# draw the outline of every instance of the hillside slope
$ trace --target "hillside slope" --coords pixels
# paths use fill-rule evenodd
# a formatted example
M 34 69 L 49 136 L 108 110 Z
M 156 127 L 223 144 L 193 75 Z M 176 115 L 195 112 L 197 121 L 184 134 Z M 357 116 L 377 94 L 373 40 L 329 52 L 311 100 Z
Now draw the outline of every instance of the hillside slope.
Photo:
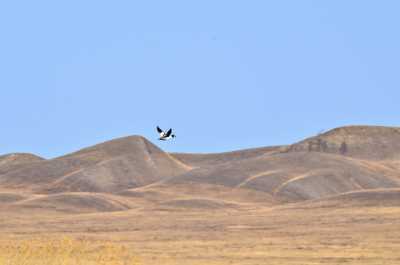
M 320 135 L 306 139 L 290 146 L 287 150 L 291 152 L 296 151 L 309 151 L 331 153 L 339 154 L 364 159 L 380 160 L 389 159 L 400 159 L 400 128 L 394 127 L 372 126 L 347 126 L 334 129 Z
M 50 206 L 54 200 L 67 202 L 76 201 L 76 192 L 82 193 L 82 202 L 90 201 L 94 205 L 104 205 L 108 204 L 98 194 L 105 193 L 121 196 L 135 204 L 151 207 L 155 205 L 182 205 L 186 207 L 192 202 L 194 209 L 200 205 L 226 205 L 235 203 L 242 204 L 272 205 L 322 199 L 347 193 L 400 188 L 400 128 L 361 126 L 349 126 L 335 129 L 321 135 L 309 138 L 289 146 L 266 147 L 213 154 L 186 154 L 176 153 L 168 154 L 141 136 L 124 137 L 89 147 L 68 155 L 50 160 L 45 160 L 28 154 L 1 156 L 0 161 L 0 191 L 4 193 L 3 204 L 12 203 L 21 199 L 21 194 L 38 194 L 43 197 L 34 201 L 36 205 Z M 98 195 L 88 197 L 89 192 Z M 105 206 L 98 209 L 109 209 Z M 220 201 L 229 202 L 225 204 Z
M 40 192 L 53 193 L 71 191 L 107 192 L 136 187 L 149 184 L 159 180 L 167 176 L 177 175 L 186 172 L 190 168 L 163 151 L 142 137 L 136 136 L 132 136 L 114 140 L 93 146 L 65 156 L 50 160 L 46 160 L 32 164 L 22 165 L 18 169 L 9 171 L 0 175 L 0 185 L 7 188 L 24 189 Z

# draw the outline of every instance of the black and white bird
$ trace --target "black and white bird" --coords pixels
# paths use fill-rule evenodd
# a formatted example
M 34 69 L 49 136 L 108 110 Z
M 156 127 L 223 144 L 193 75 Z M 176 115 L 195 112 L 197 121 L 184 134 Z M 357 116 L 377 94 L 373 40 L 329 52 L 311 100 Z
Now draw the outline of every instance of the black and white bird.
M 157 128 L 157 132 L 158 132 L 160 136 L 159 140 L 164 141 L 169 140 L 176 137 L 173 133 L 172 135 L 172 129 L 170 129 L 166 132 L 164 132 L 161 128 L 160 129 L 158 125 Z

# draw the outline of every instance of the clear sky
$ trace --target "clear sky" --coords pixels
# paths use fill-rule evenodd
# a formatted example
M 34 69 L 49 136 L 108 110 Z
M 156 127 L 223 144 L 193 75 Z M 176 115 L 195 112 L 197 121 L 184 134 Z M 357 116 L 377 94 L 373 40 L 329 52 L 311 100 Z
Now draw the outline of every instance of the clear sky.
M 1 114 L 0 153 L 19 152 L 30 152 L 50 158 L 110 139 L 135 134 L 143 135 L 167 151 L 202 152 L 214 152 L 270 145 L 288 144 L 330 128 L 352 124 L 389 125 L 396 126 L 400 124 L 400 16 L 400 1 L 337 0 L 333 1 L 266 1 L 203 0 L 199 1 L 76 1 L 16 1 L 0 1 L 0 62 Z M 155 131 L 156 124 L 165 128 L 174 127 L 178 138 L 174 142 L 159 143 Z

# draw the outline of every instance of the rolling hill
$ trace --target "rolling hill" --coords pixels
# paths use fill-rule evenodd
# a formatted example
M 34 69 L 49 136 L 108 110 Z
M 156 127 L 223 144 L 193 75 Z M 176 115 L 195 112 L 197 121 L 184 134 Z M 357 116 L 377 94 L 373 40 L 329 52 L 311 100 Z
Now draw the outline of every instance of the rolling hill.
M 320 135 L 306 139 L 298 143 L 292 145 L 288 148 L 290 152 L 297 151 L 310 151 L 339 154 L 356 158 L 373 160 L 400 159 L 400 128 L 393 127 L 373 126 L 348 126 L 334 129 Z
M 399 160 L 400 150 L 400 128 L 368 126 L 350 126 L 335 129 L 288 146 L 265 147 L 215 154 L 166 153 L 144 138 L 139 136 L 124 137 L 99 144 L 58 158 L 47 160 L 28 154 L 13 154 L 0 157 L 0 186 L 7 196 L 3 195 L 3 205 L 6 201 L 21 206 L 29 204 L 18 200 L 22 190 L 25 196 L 50 196 L 28 200 L 30 204 L 38 205 L 43 204 L 40 208 L 53 207 L 51 202 L 58 204 L 65 199 L 67 205 L 72 201 L 88 205 L 87 201 L 99 201 L 98 211 L 111 207 L 102 207 L 112 194 L 140 203 L 145 207 L 151 205 L 189 205 L 192 201 L 195 207 L 201 202 L 212 202 L 224 200 L 234 203 L 254 203 L 266 205 L 273 205 L 321 199 L 353 192 L 400 188 Z M 221 203 L 204 203 L 204 205 L 229 205 Z M 91 192 L 97 196 L 87 197 Z M 75 203 L 74 207 L 79 207 L 79 203 Z M 99 194 L 108 195 L 101 198 Z
M 81 150 L 72 154 L 49 160 L 44 160 L 34 163 L 23 164 L 16 168 L 14 167 L 3 172 L 0 176 L 0 184 L 3 188 L 23 190 L 28 190 L 34 193 L 84 192 L 108 192 L 147 185 L 168 176 L 178 175 L 189 170 L 190 167 L 177 160 L 154 145 L 142 137 L 136 136 L 132 136 L 114 140 Z

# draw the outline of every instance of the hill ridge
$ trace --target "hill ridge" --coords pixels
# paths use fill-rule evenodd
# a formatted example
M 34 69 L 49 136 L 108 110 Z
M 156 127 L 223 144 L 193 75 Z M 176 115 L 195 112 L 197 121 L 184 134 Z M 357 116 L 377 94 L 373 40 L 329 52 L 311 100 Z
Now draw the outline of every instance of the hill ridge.
M 308 138 L 288 146 L 276 146 L 255 148 L 218 153 L 195 154 L 191 153 L 167 153 L 141 135 L 126 136 L 102 142 L 50 160 L 37 159 L 33 162 L 2 167 L 0 158 L 0 191 L 13 192 L 13 191 L 46 196 L 79 192 L 98 194 L 121 194 L 132 200 L 138 200 L 152 204 L 156 201 L 160 203 L 168 197 L 169 201 L 182 200 L 186 203 L 191 202 L 194 195 L 203 198 L 217 199 L 220 195 L 229 198 L 235 198 L 236 203 L 265 200 L 265 204 L 298 202 L 325 198 L 350 192 L 372 189 L 395 189 L 400 187 L 400 144 L 400 128 L 379 126 L 358 126 L 338 127 L 319 135 Z M 3 194 L 4 201 L 18 200 L 18 195 Z M 346 136 L 346 152 L 342 152 L 340 142 Z M 48 197 L 69 200 L 75 200 L 68 197 Z M 99 196 L 84 200 L 95 201 Z M 315 142 L 319 143 L 319 148 L 314 147 Z M 47 200 L 38 200 L 49 205 Z

